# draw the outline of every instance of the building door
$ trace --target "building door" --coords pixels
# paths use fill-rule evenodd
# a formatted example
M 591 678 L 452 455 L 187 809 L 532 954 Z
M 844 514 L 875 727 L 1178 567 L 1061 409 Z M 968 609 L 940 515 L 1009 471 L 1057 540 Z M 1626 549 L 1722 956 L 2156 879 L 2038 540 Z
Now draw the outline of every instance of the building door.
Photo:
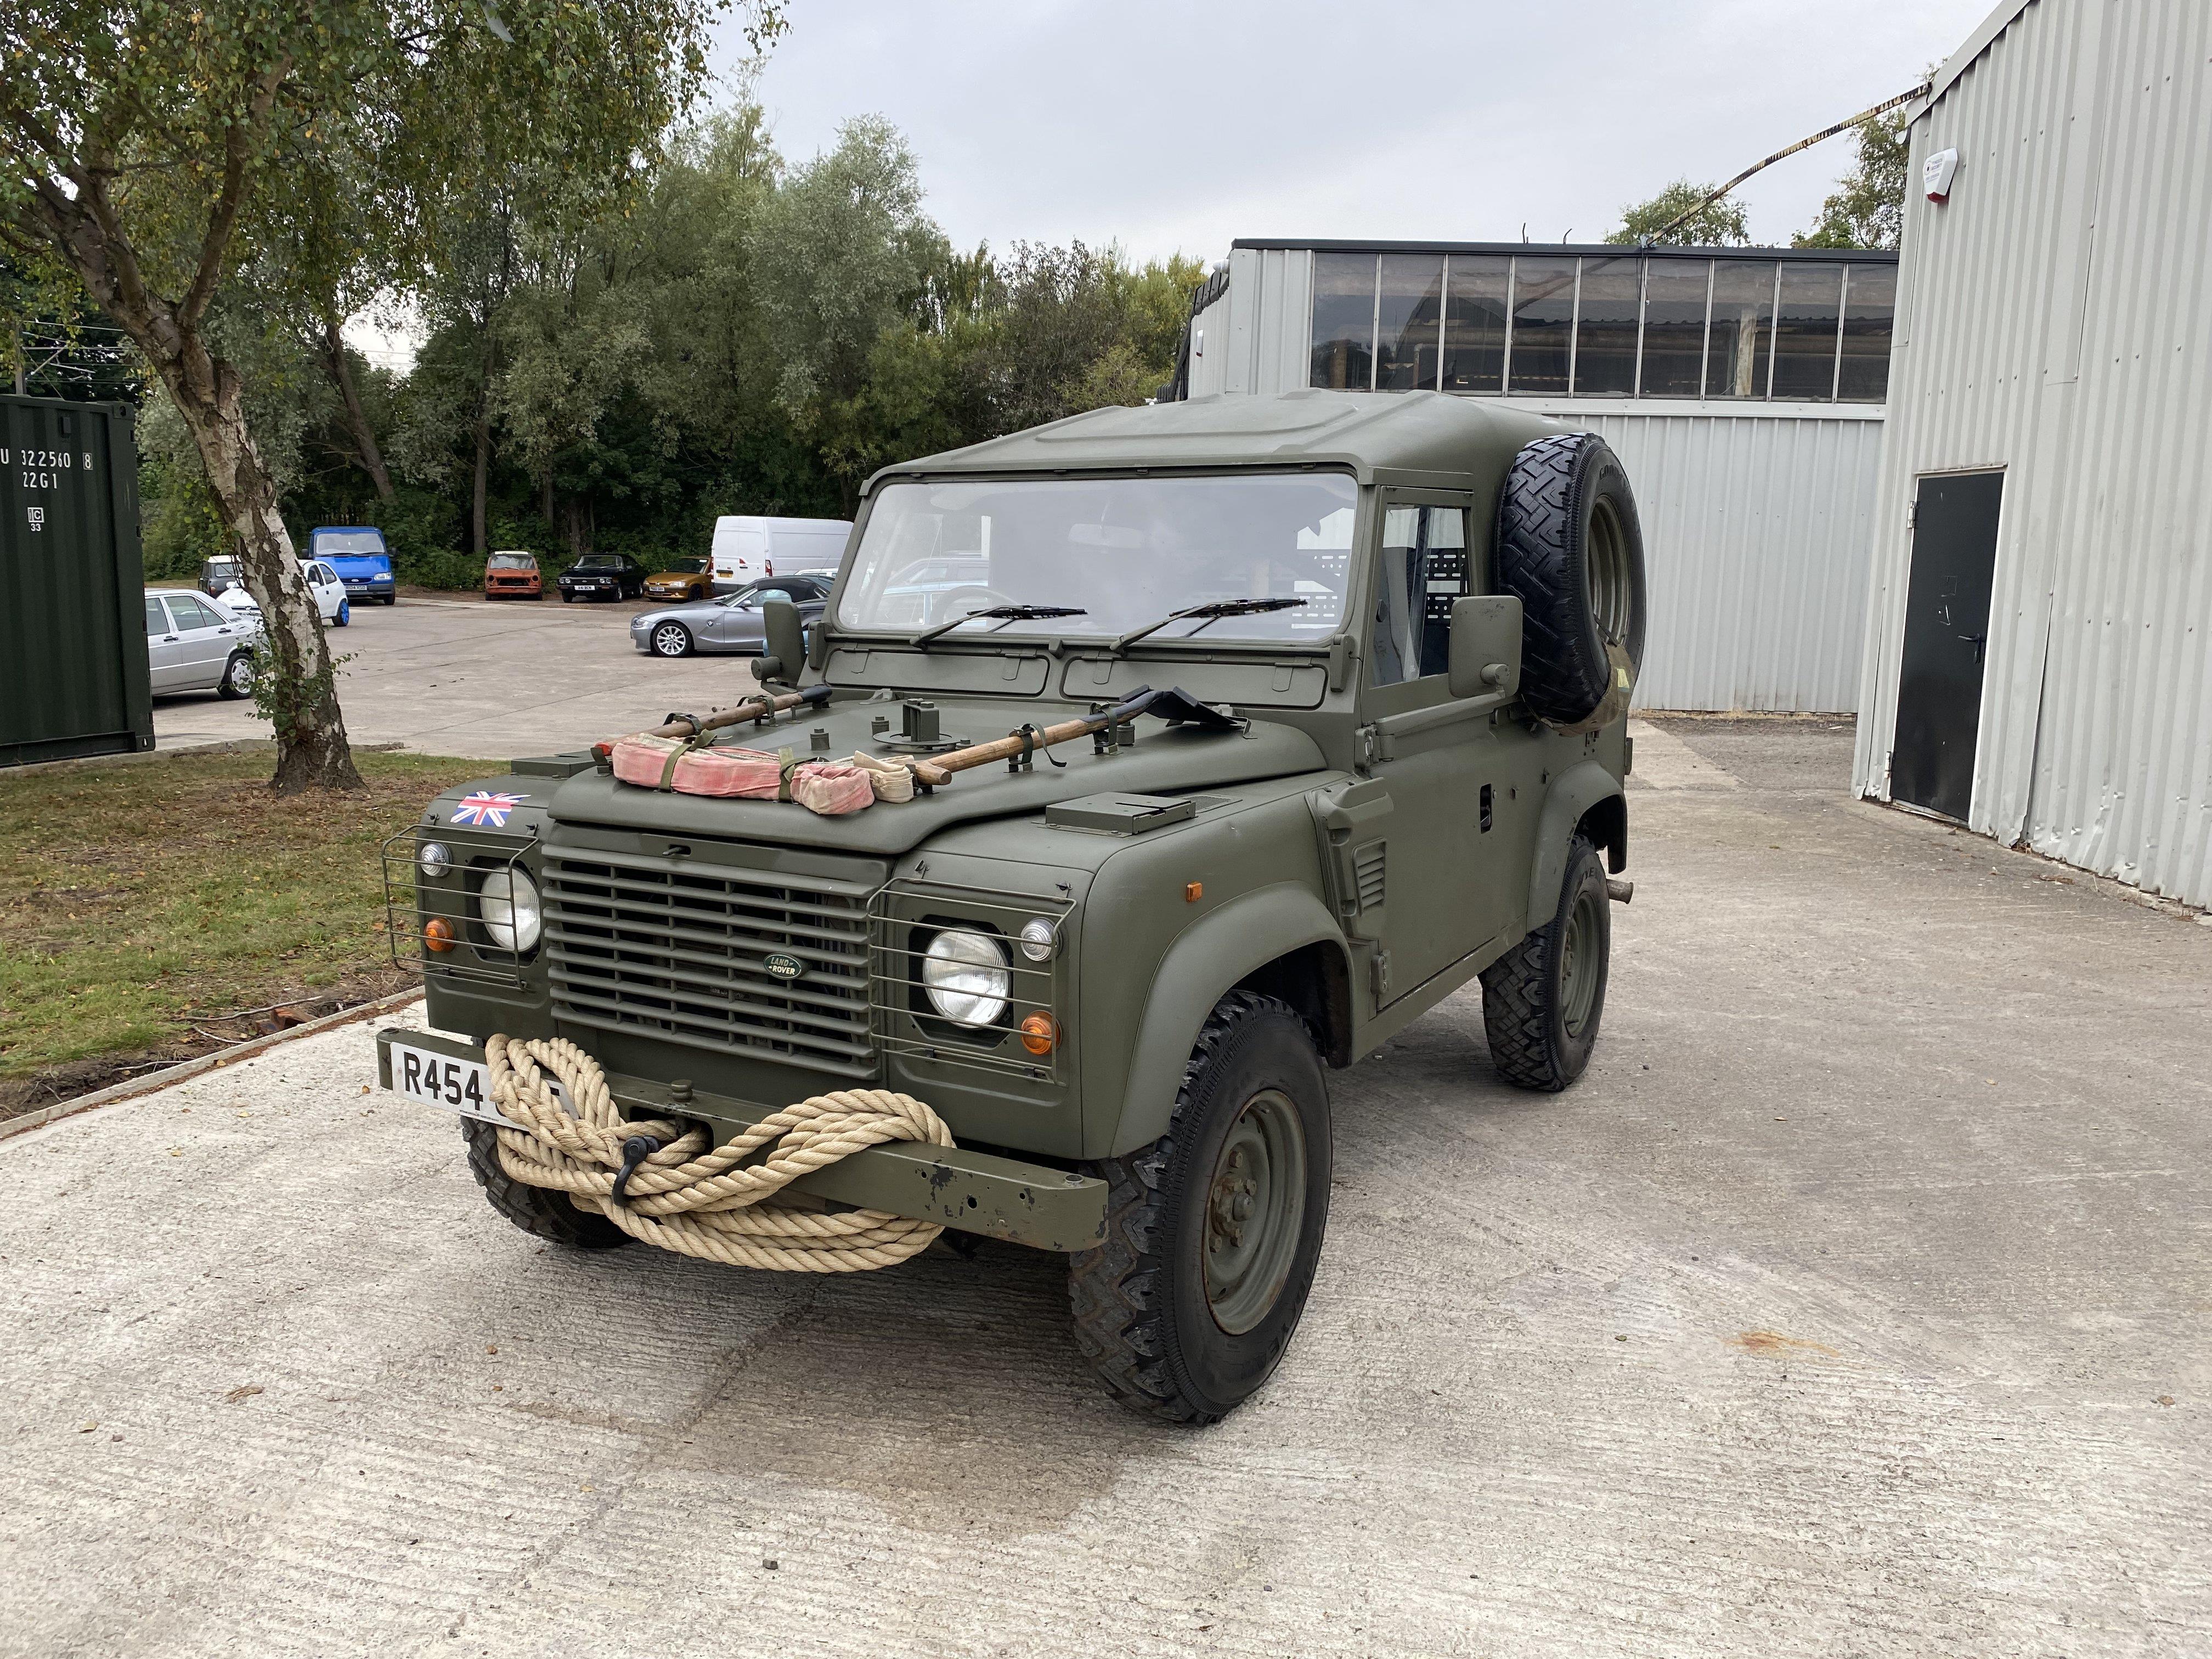
M 1994 471 L 1924 477 L 1918 480 L 1891 780 L 1892 798 L 1956 819 L 1966 820 L 1971 805 L 2003 475 Z

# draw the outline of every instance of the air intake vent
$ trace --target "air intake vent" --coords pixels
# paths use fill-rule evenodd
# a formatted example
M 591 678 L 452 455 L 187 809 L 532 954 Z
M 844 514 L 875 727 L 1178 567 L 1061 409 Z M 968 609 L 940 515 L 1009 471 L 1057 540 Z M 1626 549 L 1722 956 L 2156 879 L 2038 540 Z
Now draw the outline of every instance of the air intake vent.
M 1364 910 L 1381 906 L 1385 899 L 1387 841 L 1377 840 L 1367 843 L 1355 850 L 1352 856 L 1354 886 L 1358 910 Z
M 614 1030 L 649 1032 L 667 1041 L 856 1076 L 873 1073 L 876 1058 L 869 1038 L 868 907 L 873 890 L 861 883 L 746 872 L 689 860 L 549 848 L 544 862 L 547 946 L 556 1013 L 564 1020 Z

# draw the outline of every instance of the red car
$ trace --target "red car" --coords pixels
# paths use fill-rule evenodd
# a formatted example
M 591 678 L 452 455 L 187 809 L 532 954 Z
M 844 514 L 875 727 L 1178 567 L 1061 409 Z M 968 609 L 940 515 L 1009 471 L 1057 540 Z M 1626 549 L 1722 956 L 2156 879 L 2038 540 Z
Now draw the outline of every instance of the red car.
M 534 555 L 524 550 L 500 550 L 490 554 L 484 574 L 483 590 L 485 599 L 514 598 L 543 599 L 542 574 Z

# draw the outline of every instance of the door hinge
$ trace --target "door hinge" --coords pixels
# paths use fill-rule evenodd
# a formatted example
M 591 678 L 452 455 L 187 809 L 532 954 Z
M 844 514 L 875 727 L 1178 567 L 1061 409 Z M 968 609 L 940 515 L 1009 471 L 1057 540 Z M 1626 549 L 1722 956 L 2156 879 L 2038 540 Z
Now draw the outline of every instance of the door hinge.
M 1371 725 L 1362 729 L 1360 735 L 1360 750 L 1364 763 L 1370 765 L 1395 759 L 1395 738 L 1378 726 Z

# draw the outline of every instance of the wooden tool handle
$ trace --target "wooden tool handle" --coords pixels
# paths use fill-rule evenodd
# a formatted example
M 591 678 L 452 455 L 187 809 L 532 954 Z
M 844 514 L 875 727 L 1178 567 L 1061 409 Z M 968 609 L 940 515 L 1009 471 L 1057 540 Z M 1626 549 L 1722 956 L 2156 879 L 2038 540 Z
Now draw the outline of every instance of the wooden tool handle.
M 910 759 L 908 763 L 920 782 L 935 787 L 949 783 L 952 774 L 1021 754 L 1026 747 L 1032 752 L 1133 720 L 1156 696 L 1148 686 L 1133 694 L 1110 710 L 1036 730 L 1026 738 L 1021 733 L 951 751 L 927 760 Z

